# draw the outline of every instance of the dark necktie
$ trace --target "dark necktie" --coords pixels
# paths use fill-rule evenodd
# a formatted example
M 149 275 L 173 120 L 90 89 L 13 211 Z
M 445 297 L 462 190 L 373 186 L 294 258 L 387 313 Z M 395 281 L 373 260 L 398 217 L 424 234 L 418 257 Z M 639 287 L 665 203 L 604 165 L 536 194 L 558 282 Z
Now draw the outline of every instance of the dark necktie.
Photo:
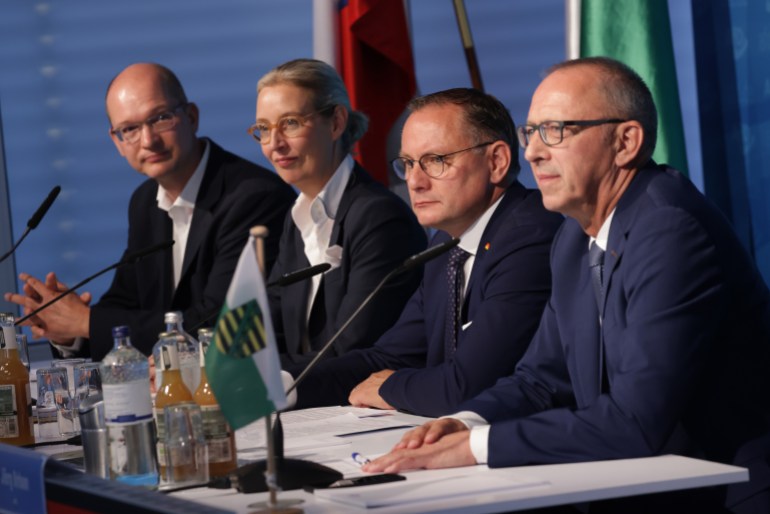
M 589 251 L 589 264 L 591 271 L 592 281 L 598 309 L 601 317 L 601 313 L 604 295 L 603 275 L 604 263 L 604 252 L 595 241 L 591 245 Z
M 454 247 L 449 253 L 449 257 L 446 269 L 446 275 L 448 288 L 447 307 L 447 311 L 445 321 L 446 328 L 445 333 L 445 360 L 449 360 L 454 353 L 457 343 L 457 339 L 463 302 L 464 273 L 463 266 L 466 260 L 470 257 L 469 253 L 458 247 Z

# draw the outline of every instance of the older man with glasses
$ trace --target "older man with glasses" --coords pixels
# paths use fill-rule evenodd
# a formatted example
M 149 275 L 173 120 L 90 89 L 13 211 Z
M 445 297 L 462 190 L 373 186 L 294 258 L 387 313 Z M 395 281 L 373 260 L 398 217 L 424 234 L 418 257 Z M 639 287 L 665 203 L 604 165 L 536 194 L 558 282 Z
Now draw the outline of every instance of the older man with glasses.
M 519 169 L 514 122 L 507 110 L 496 98 L 473 89 L 452 89 L 413 99 L 403 131 L 400 156 L 392 162 L 396 174 L 407 183 L 412 209 L 422 225 L 437 229 L 432 245 L 459 237 L 459 246 L 425 265 L 423 280 L 394 325 L 372 347 L 324 361 L 306 375 L 298 388 L 297 407 L 339 404 L 348 401 L 354 405 L 398 409 L 429 416 L 451 413 L 460 404 L 512 371 L 534 333 L 551 289 L 548 259 L 552 238 L 563 220 L 561 216 L 544 210 L 539 192 L 524 188 L 516 179 Z
M 294 191 L 273 173 L 224 150 L 209 139 L 197 137 L 199 114 L 197 106 L 188 101 L 179 80 L 170 70 L 157 64 L 137 63 L 128 67 L 113 79 L 107 90 L 106 105 L 111 137 L 118 151 L 134 169 L 149 178 L 133 194 L 129 207 L 129 228 L 126 254 L 172 239 L 176 242 L 171 250 L 148 256 L 136 263 L 119 268 L 109 289 L 96 305 L 89 306 L 90 294 L 69 295 L 29 320 L 34 336 L 48 338 L 62 355 L 88 355 L 99 361 L 112 347 L 111 326 L 130 325 L 134 345 L 147 355 L 164 327 L 163 314 L 168 311 L 182 311 L 187 325 L 193 326 L 204 320 L 222 305 L 234 269 L 252 225 L 266 225 L 270 233 L 266 242 L 266 259 L 268 268 L 276 257 L 283 219 L 295 197 Z M 6 294 L 6 300 L 20 304 L 28 312 L 49 300 L 64 288 L 52 272 L 43 281 L 22 272 L 24 294 Z
M 770 293 L 752 260 L 721 213 L 679 172 L 651 160 L 657 133 L 657 112 L 649 89 L 633 70 L 609 58 L 588 58 L 557 64 L 534 92 L 527 123 L 518 132 L 547 208 L 569 216 L 556 237 L 551 255 L 553 290 L 534 339 L 513 374 L 459 407 L 456 413 L 408 432 L 394 450 L 364 468 L 370 472 L 447 467 L 486 463 L 491 467 L 562 463 L 643 457 L 673 453 L 743 466 L 750 469 L 750 482 L 667 495 L 657 495 L 592 505 L 588 512 L 770 512 Z

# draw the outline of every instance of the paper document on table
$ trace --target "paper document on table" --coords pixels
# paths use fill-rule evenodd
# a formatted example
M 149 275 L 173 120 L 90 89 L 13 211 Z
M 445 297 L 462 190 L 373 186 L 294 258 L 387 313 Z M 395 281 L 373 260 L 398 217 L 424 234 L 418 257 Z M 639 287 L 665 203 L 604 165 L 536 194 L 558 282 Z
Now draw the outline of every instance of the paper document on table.
M 303 444 L 300 440 L 304 438 L 310 438 L 309 443 L 313 440 L 322 441 L 316 447 L 328 446 L 329 437 L 343 435 L 408 426 L 402 421 L 397 420 L 393 414 L 387 411 L 349 407 L 326 408 L 292 411 L 281 414 L 286 449 L 292 448 L 290 442 L 308 449 L 313 444 Z M 236 444 L 239 449 L 247 449 L 264 448 L 266 445 L 264 420 L 259 420 L 236 431 Z M 330 445 L 343 443 L 339 441 Z
M 473 475 L 453 476 L 423 480 L 417 479 L 417 475 L 409 474 L 406 481 L 361 487 L 322 489 L 313 490 L 317 498 L 362 508 L 374 508 L 437 500 L 469 495 L 476 495 L 498 491 L 508 491 L 515 489 L 547 486 L 549 482 L 537 478 L 521 479 L 516 478 Z

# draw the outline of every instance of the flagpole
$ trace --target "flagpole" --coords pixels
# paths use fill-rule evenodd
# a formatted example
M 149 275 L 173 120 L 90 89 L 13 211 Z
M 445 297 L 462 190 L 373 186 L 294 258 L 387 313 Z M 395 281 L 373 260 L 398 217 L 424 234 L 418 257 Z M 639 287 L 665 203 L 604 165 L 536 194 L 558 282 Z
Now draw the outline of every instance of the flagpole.
M 265 472 L 265 478 L 269 493 L 269 499 L 267 504 L 268 510 L 272 510 L 278 507 L 277 495 L 278 489 L 274 445 L 271 414 L 266 414 L 265 420 L 267 447 L 267 468 Z M 257 262 L 260 273 L 263 277 L 265 276 L 264 253 L 264 240 L 268 235 L 269 232 L 266 226 L 259 225 L 250 228 L 250 235 L 254 240 Z
M 566 58 L 572 60 L 580 57 L 581 20 L 582 3 L 581 0 L 565 0 L 566 42 Z
M 471 78 L 472 86 L 480 91 L 484 91 L 479 67 L 466 10 L 464 4 L 464 0 L 453 0 L 454 8 L 463 46 Z

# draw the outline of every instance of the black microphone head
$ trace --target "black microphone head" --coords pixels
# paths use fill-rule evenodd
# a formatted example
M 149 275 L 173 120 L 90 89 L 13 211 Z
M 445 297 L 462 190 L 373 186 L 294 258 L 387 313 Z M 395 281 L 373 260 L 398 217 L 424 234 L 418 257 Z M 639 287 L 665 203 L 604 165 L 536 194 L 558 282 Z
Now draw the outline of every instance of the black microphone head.
M 279 286 L 284 287 L 307 279 L 319 274 L 324 273 L 333 267 L 328 263 L 322 263 L 282 275 L 281 277 L 267 285 L 268 287 Z
M 27 227 L 30 229 L 35 229 L 47 212 L 61 191 L 61 187 L 57 184 L 51 191 L 46 198 L 33 215 L 32 215 L 27 223 Z
M 406 259 L 400 269 L 404 271 L 407 271 L 435 258 L 451 249 L 459 244 L 460 240 L 459 238 L 453 238 L 440 244 L 427 249 Z

